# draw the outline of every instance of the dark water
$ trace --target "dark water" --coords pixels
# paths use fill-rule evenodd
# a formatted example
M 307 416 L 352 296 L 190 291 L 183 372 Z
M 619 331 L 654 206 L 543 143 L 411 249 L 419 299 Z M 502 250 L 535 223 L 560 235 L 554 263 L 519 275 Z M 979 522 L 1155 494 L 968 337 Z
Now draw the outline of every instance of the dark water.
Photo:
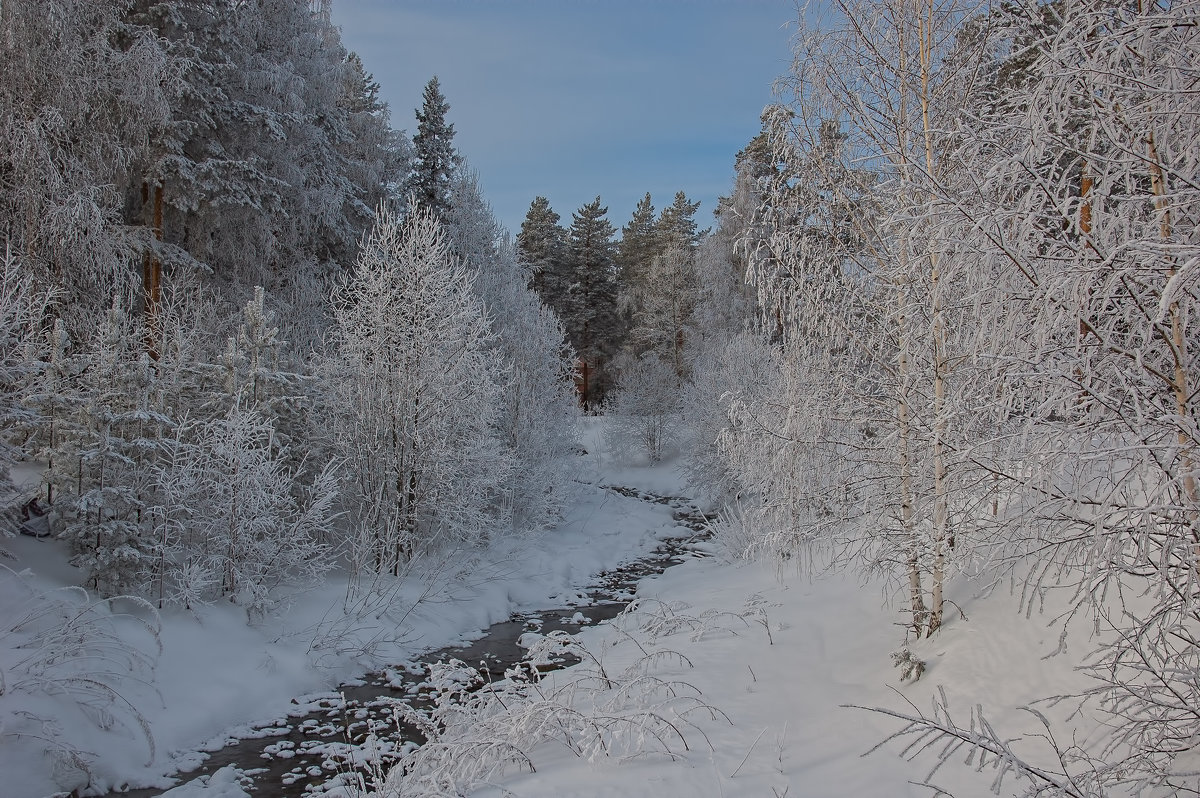
M 468 644 L 448 647 L 421 656 L 419 662 L 366 675 L 360 682 L 344 685 L 338 691 L 299 698 L 289 716 L 256 728 L 246 739 L 230 739 L 221 749 L 210 752 L 197 770 L 177 775 L 182 783 L 232 764 L 247 772 L 254 782 L 245 788 L 257 798 L 276 798 L 311 795 L 314 788 L 335 778 L 350 778 L 363 748 L 375 744 L 387 746 L 420 744 L 420 733 L 397 723 L 395 709 L 398 702 L 419 706 L 418 688 L 428 674 L 423 664 L 458 660 L 498 679 L 523 659 L 526 651 L 516 643 L 525 632 L 577 631 L 581 625 L 593 624 L 616 617 L 627 607 L 640 580 L 702 553 L 693 545 L 709 536 L 706 517 L 683 497 L 660 496 L 622 487 L 610 488 L 623 495 L 671 507 L 681 535 L 663 541 L 655 551 L 598 576 L 588 593 L 591 604 L 523 613 L 488 627 L 480 638 Z M 152 798 L 165 792 L 158 788 L 108 794 L 125 798 Z M 377 743 L 367 741 L 372 734 Z

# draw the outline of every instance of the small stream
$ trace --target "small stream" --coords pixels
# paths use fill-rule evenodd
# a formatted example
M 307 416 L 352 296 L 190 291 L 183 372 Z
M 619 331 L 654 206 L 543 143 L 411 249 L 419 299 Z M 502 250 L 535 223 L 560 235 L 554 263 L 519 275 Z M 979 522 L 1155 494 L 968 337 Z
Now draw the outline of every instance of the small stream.
M 658 495 L 624 487 L 608 488 L 625 496 L 670 506 L 681 536 L 663 540 L 653 552 L 599 575 L 587 593 L 591 603 L 518 614 L 485 630 L 481 637 L 468 644 L 452 646 L 425 654 L 416 662 L 370 674 L 335 691 L 296 698 L 287 717 L 255 727 L 248 737 L 228 739 L 222 748 L 210 751 L 197 770 L 176 775 L 182 783 L 232 764 L 246 773 L 254 782 L 246 788 L 257 798 L 278 798 L 319 795 L 322 786 L 361 765 L 364 741 L 374 734 L 384 754 L 398 746 L 418 745 L 420 734 L 396 725 L 393 712 L 397 702 L 419 704 L 418 687 L 427 676 L 424 664 L 456 659 L 498 678 L 524 658 L 526 651 L 517 642 L 525 632 L 547 633 L 561 629 L 569 633 L 618 616 L 633 598 L 639 581 L 692 558 L 706 555 L 696 544 L 709 538 L 708 518 L 686 498 Z M 113 798 L 153 798 L 164 793 L 163 789 L 141 789 L 108 794 Z

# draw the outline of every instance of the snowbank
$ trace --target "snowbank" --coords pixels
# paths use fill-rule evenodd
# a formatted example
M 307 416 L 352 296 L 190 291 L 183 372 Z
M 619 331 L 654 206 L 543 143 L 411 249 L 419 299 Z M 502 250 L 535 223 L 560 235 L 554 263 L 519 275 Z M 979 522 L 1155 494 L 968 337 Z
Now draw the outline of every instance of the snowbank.
M 87 610 L 104 641 L 116 640 L 146 656 L 102 666 L 115 695 L 92 696 L 93 709 L 80 709 L 71 691 L 0 692 L 0 759 L 4 798 L 33 798 L 89 785 L 84 765 L 91 770 L 90 790 L 171 785 L 170 772 L 198 764 L 197 749 L 219 747 L 231 734 L 285 714 L 294 696 L 331 688 L 368 671 L 460 641 L 517 611 L 587 601 L 582 589 L 594 575 L 653 548 L 659 537 L 678 533 L 669 508 L 629 498 L 604 487 L 629 476 L 599 456 L 599 419 L 589 419 L 576 494 L 561 525 L 538 535 L 495 540 L 487 549 L 456 552 L 418 562 L 402 580 L 383 580 L 350 594 L 344 576 L 290 597 L 277 615 L 251 622 L 243 608 L 229 604 L 160 613 L 127 602 L 95 603 L 79 592 L 55 592 L 81 580 L 58 541 L 24 538 L 4 541 L 14 558 L 1 597 L 6 621 L 31 601 L 37 608 L 64 602 Z M 33 633 L 0 630 L 0 667 L 10 686 L 27 652 L 19 646 L 41 646 Z M 65 648 L 56 665 L 58 676 L 85 678 L 96 671 L 97 661 Z M 680 483 L 669 465 L 639 470 L 655 486 L 676 494 Z M 157 661 L 151 671 L 144 660 Z

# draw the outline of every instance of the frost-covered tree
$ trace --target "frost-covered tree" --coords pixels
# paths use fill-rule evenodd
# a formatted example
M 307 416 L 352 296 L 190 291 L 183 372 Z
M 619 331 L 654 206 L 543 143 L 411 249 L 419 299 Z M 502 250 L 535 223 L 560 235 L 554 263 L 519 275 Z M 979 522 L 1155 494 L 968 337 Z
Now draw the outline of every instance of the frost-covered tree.
M 1071 586 L 1074 611 L 1088 613 L 1106 631 L 1087 666 L 1097 685 L 1086 697 L 1091 711 L 1102 711 L 1104 730 L 1087 746 L 1064 752 L 1060 784 L 1045 785 L 1043 794 L 1066 795 L 1084 784 L 1096 794 L 1113 792 L 1194 794 L 1199 790 L 1192 765 L 1200 690 L 1195 679 L 1200 617 L 1197 607 L 1198 443 L 1196 277 L 1185 264 L 1195 263 L 1200 195 L 1193 179 L 1199 159 L 1196 98 L 1183 88 L 1196 78 L 1194 4 L 1007 6 L 988 19 L 986 49 L 995 55 L 990 99 L 964 116 L 964 139 L 952 154 L 974 170 L 973 192 L 954 204 L 956 224 L 968 231 L 1007 315 L 988 319 L 988 336 L 1002 335 L 1020 344 L 1000 353 L 1005 388 L 1025 398 L 1013 450 L 985 458 L 998 482 L 997 509 L 1008 537 L 1031 562 L 1029 584 L 1039 592 L 1054 584 Z M 1016 771 L 1043 785 L 1025 762 Z M 982 748 L 996 741 L 980 734 L 970 742 Z
M 35 291 L 31 277 L 22 271 L 15 255 L 7 246 L 0 261 L 0 427 L 6 431 L 0 438 L 0 495 L 10 497 L 0 511 L 9 512 L 16 498 L 10 472 L 12 466 L 27 456 L 27 444 L 18 436 L 20 432 L 28 433 L 40 420 L 25 398 L 32 392 L 35 378 L 42 366 L 42 356 L 45 350 L 41 330 L 50 297 Z M 12 524 L 16 519 L 0 515 L 0 536 L 12 535 Z
M 138 248 L 135 234 L 123 224 L 121 187 L 126 184 L 128 166 L 148 150 L 150 140 L 166 129 L 180 64 L 162 47 L 153 30 L 125 19 L 129 4 L 112 0 L 7 0 L 0 8 L 0 138 L 7 143 L 0 154 L 0 229 L 38 285 L 60 288 L 61 315 L 73 333 L 87 325 L 80 315 L 105 312 L 107 299 L 122 285 L 126 268 Z
M 284 446 L 291 448 L 302 438 L 313 433 L 308 427 L 307 413 L 314 388 L 311 376 L 290 370 L 287 342 L 280 339 L 276 312 L 268 307 L 264 288 L 257 286 L 252 297 L 242 309 L 242 319 L 235 335 L 229 337 L 220 359 L 222 389 L 216 405 L 224 409 L 239 408 L 258 411 L 273 425 Z M 291 465 L 299 468 L 298 460 Z M 293 458 L 300 456 L 293 450 Z
M 795 513 L 785 527 L 863 543 L 861 562 L 905 581 L 915 633 L 936 633 L 954 563 L 996 551 L 1023 578 L 1031 608 L 1056 585 L 1069 589 L 1071 614 L 1090 614 L 1101 631 L 1086 668 L 1098 681 L 1081 699 L 1104 718 L 1100 732 L 1065 749 L 1050 745 L 1050 769 L 1025 761 L 977 713 L 968 727 L 959 726 L 941 706 L 933 717 L 908 716 L 905 731 L 948 753 L 972 749 L 1002 773 L 1030 779 L 1029 795 L 1196 793 L 1192 742 L 1196 733 L 1196 502 L 1195 279 L 1186 266 L 1195 240 L 1196 101 L 1183 87 L 1194 79 L 1194 4 L 1014 4 L 988 11 L 951 3 L 842 4 L 850 26 L 800 39 L 793 108 L 767 127 L 771 163 L 782 165 L 751 228 L 751 273 L 784 359 L 774 401 L 747 400 L 727 432 L 731 468 L 756 498 Z
M 651 353 L 671 364 L 678 378 L 682 380 L 690 371 L 686 351 L 693 322 L 693 313 L 699 300 L 701 285 L 693 252 L 684 244 L 670 243 L 662 253 L 654 257 L 642 277 L 645 287 L 633 316 L 627 344 L 631 352 L 639 354 Z
M 993 386 L 978 365 L 983 339 L 975 334 L 980 300 L 988 280 L 957 232 L 945 227 L 947 193 L 970 181 L 959 160 L 945 156 L 958 134 L 952 121 L 979 87 L 979 56 L 955 50 L 955 32 L 972 7 L 954 2 L 925 4 L 900 1 L 884 4 L 843 5 L 850 24 L 801 36 L 795 68 L 793 108 L 773 108 L 765 118 L 767 155 L 761 172 L 768 183 L 756 222 L 747 227 L 749 277 L 756 286 L 765 324 L 789 357 L 790 404 L 819 426 L 799 427 L 789 449 L 812 456 L 813 494 L 793 493 L 797 524 L 818 535 L 851 536 L 842 549 L 855 551 L 862 563 L 905 585 L 915 635 L 931 634 L 942 624 L 946 575 L 976 552 L 975 484 L 981 475 L 964 455 L 995 432 L 977 423 L 979 396 L 994 397 Z M 839 473 L 850 481 L 837 489 L 824 478 Z M 860 469 L 839 469 L 846 457 L 859 458 Z
M 170 105 L 170 121 L 142 157 L 131 163 L 123 181 L 125 222 L 143 232 L 143 280 L 150 298 L 156 274 L 203 273 L 207 283 L 237 298 L 247 285 L 262 285 L 298 318 L 281 318 L 293 343 L 313 344 L 328 321 L 324 314 L 330 275 L 352 259 L 362 234 L 370 225 L 375 205 L 394 190 L 408 172 L 408 140 L 390 130 L 387 113 L 360 61 L 350 58 L 328 20 L 300 2 L 239 3 L 222 0 L 212 3 L 173 2 L 139 3 L 133 14 L 183 66 L 176 78 L 180 97 Z
M 611 453 L 622 459 L 629 459 L 635 454 L 642 455 L 651 463 L 658 463 L 673 448 L 680 423 L 680 400 L 679 381 L 672 363 L 661 359 L 654 353 L 649 353 L 633 362 L 622 364 L 621 375 L 605 407 L 608 424 L 605 429 L 605 441 Z
M 404 221 L 382 208 L 373 231 L 364 244 L 353 272 L 335 293 L 334 350 L 325 361 L 332 431 L 344 457 L 348 499 L 360 537 L 358 567 L 395 574 L 416 552 L 454 543 L 476 543 L 502 522 L 499 495 L 511 466 L 491 433 L 499 405 L 500 375 L 490 353 L 494 338 L 481 300 L 473 293 L 471 273 L 451 251 L 440 224 L 427 212 L 417 212 Z
M 86 571 L 88 585 L 104 594 L 141 593 L 153 543 L 148 533 L 149 520 L 146 510 L 152 499 L 151 477 L 160 438 L 173 422 L 159 410 L 157 375 L 142 345 L 141 327 L 126 313 L 124 304 L 118 296 L 83 361 L 81 389 L 82 399 L 75 408 L 74 431 L 52 451 L 54 466 L 46 475 L 56 494 L 55 512 L 62 526 L 61 535 L 69 543 L 73 563 Z
M 699 352 L 693 363 L 692 375 L 680 392 L 680 414 L 684 422 L 681 431 L 681 448 L 684 453 L 683 467 L 691 487 L 707 494 L 716 502 L 734 503 L 743 485 L 744 472 L 738 459 L 731 456 L 741 443 L 727 436 L 735 434 L 731 413 L 734 407 L 766 407 L 773 398 L 781 368 L 781 353 L 756 333 L 745 330 L 722 341 L 712 341 Z M 765 431 L 763 426 L 746 434 Z
M 566 342 L 563 326 L 530 286 L 530 268 L 498 226 L 474 176 L 461 173 L 455 183 L 448 232 L 455 251 L 460 253 L 474 273 L 473 289 L 482 297 L 494 333 L 493 354 L 502 388 L 494 424 L 495 434 L 514 465 L 505 488 L 511 508 L 514 527 L 519 530 L 542 526 L 555 519 L 565 497 L 570 470 L 566 458 L 577 449 L 578 407 L 571 378 L 575 356 Z
M 672 363 L 681 379 L 688 371 L 685 353 L 692 312 L 698 300 L 699 284 L 695 272 L 695 255 L 699 240 L 694 215 L 700 203 L 689 201 L 683 192 L 677 192 L 673 201 L 656 220 L 649 194 L 640 202 L 623 234 L 618 250 L 620 292 L 620 304 L 626 326 L 624 345 L 628 353 L 635 358 L 650 352 Z

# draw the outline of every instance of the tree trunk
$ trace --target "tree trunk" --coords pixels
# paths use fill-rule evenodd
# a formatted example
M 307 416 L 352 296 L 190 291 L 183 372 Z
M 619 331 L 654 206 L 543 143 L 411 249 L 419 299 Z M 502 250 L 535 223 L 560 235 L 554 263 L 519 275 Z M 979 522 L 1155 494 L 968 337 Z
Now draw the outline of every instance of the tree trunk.
M 161 284 L 162 274 L 161 261 L 157 253 L 148 248 L 143 257 L 143 289 L 145 324 L 146 348 L 152 360 L 158 361 L 159 320 L 161 297 Z M 163 205 L 161 185 L 153 185 L 152 231 L 155 241 L 159 242 L 163 241 Z M 145 180 L 142 185 L 142 199 L 144 208 L 150 201 L 151 186 Z

